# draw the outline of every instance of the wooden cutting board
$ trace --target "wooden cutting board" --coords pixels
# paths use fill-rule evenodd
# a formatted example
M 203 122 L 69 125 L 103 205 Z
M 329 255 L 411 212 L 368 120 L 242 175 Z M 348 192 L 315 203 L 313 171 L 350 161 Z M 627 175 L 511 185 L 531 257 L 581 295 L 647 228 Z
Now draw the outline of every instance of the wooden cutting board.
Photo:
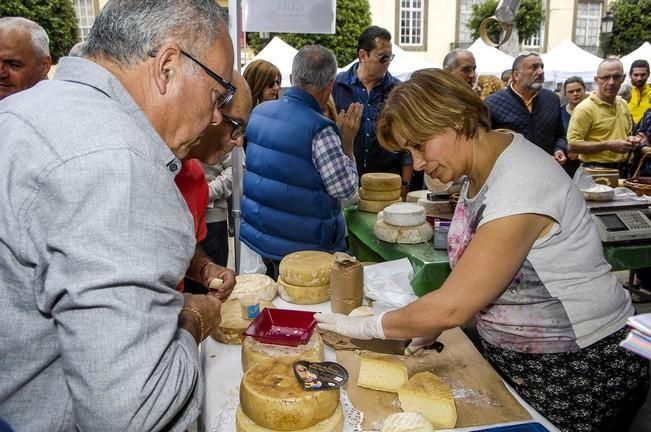
M 490 364 L 485 360 L 462 331 L 460 328 L 445 331 L 438 340 L 446 346 L 441 353 L 433 351 L 423 356 L 412 357 L 408 356 L 389 356 L 403 359 L 408 369 L 409 376 L 422 371 L 429 371 L 441 377 L 452 387 L 458 414 L 457 427 L 466 427 L 527 420 L 532 418 L 522 405 L 514 398 Z M 364 413 L 364 421 L 362 425 L 365 430 L 379 430 L 385 418 L 390 414 L 401 411 L 396 393 L 382 392 L 356 386 L 359 370 L 359 351 L 337 350 L 336 354 L 338 363 L 344 366 L 349 374 L 349 379 L 344 387 L 353 405 Z

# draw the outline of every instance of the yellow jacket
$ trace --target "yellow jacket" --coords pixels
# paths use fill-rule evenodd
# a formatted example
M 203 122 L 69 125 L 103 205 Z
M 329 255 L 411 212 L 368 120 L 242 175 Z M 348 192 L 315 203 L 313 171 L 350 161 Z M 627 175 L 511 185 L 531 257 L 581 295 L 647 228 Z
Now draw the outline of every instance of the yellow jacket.
M 646 83 L 641 92 L 637 87 L 633 86 L 631 89 L 631 99 L 628 105 L 629 110 L 631 113 L 635 124 L 639 123 L 647 109 L 651 108 L 651 84 Z

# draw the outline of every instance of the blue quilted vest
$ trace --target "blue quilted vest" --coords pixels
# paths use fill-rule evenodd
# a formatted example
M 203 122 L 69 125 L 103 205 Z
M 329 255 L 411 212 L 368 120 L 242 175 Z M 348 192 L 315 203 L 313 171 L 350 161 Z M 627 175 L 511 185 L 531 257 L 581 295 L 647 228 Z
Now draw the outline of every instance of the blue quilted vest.
M 346 251 L 345 226 L 339 201 L 328 195 L 320 176 L 312 161 L 312 141 L 317 132 L 335 123 L 322 115 L 317 100 L 300 88 L 290 88 L 280 100 L 262 103 L 253 110 L 247 130 L 246 171 L 243 182 L 243 198 L 241 206 L 241 217 L 240 238 L 245 244 L 265 258 L 280 260 L 287 254 L 303 250 L 317 250 L 329 252 Z

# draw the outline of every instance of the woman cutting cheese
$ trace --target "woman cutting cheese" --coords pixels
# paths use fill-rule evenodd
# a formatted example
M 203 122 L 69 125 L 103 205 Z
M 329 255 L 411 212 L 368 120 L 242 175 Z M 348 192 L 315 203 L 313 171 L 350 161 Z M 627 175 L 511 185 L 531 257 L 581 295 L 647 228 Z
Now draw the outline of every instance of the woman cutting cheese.
M 634 311 L 628 294 L 618 283 L 604 257 L 599 237 L 582 195 L 562 169 L 547 154 L 518 134 L 491 130 L 488 109 L 466 83 L 442 70 L 430 69 L 416 72 L 410 80 L 394 89 L 387 100 L 377 125 L 378 138 L 382 146 L 393 151 L 411 151 L 415 168 L 445 183 L 466 177 L 448 236 L 448 250 L 452 272 L 441 288 L 400 309 L 372 317 L 348 317 L 336 314 L 318 315 L 319 327 L 359 339 L 381 338 L 398 339 L 438 336 L 442 331 L 462 325 L 475 316 L 486 358 L 526 401 L 563 431 L 626 430 L 646 396 L 648 385 L 647 361 L 617 346 L 626 335 L 625 321 Z

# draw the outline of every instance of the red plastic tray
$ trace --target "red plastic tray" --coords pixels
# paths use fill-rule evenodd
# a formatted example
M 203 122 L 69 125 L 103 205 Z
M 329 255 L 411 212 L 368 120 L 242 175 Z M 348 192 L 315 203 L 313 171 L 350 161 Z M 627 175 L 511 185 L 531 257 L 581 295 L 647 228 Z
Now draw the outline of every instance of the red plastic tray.
M 260 313 L 244 332 L 244 335 L 250 336 L 263 343 L 291 346 L 297 346 L 308 342 L 316 325 L 316 321 L 314 317 L 315 312 L 294 310 L 265 308 Z

